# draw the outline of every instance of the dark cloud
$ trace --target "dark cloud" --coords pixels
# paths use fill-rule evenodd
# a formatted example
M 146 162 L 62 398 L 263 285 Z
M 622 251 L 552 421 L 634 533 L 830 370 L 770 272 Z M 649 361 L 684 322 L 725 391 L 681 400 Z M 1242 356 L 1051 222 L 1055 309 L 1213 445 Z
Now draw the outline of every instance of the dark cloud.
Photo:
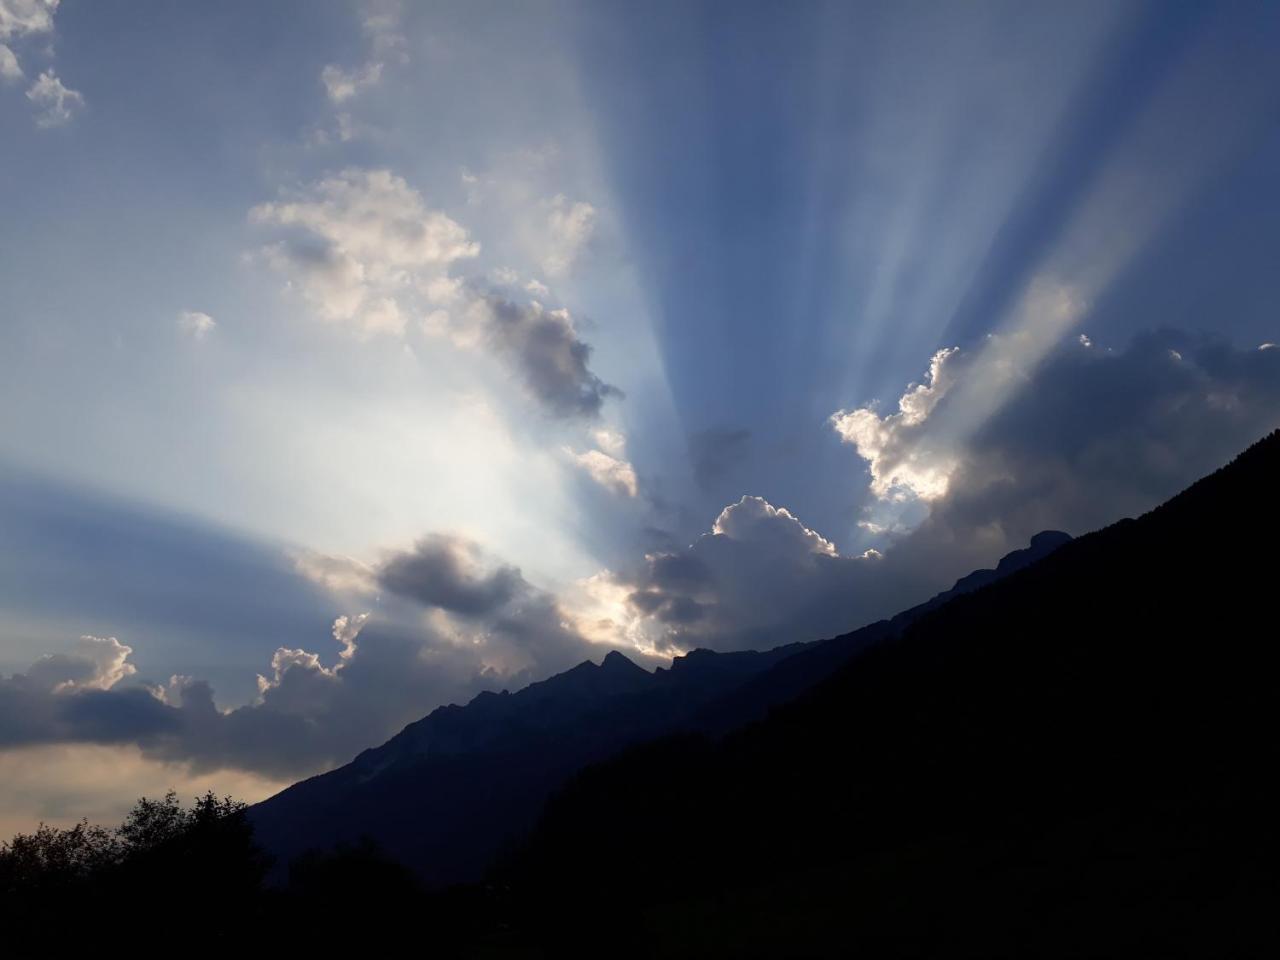
M 378 604 L 378 613 L 336 618 L 329 653 L 284 647 L 276 649 L 255 701 L 228 711 L 220 710 L 207 680 L 178 676 L 156 686 L 138 682 L 128 658 L 133 651 L 112 638 L 82 638 L 76 652 L 41 657 L 30 669 L 0 680 L 0 747 L 63 742 L 133 743 L 152 759 L 185 763 L 197 771 L 232 768 L 284 779 L 308 775 L 346 761 L 444 703 L 465 702 L 483 689 L 518 688 L 606 651 L 584 638 L 554 596 L 527 583 L 516 568 L 500 562 L 488 563 L 476 545 L 459 538 L 437 535 L 422 538 L 413 550 L 390 557 L 376 573 L 376 583 L 395 595 Z M 376 586 L 366 571 L 346 569 L 337 581 L 358 594 Z M 334 580 L 332 565 L 319 564 L 318 577 Z
M 935 508 L 921 535 L 946 526 L 948 538 L 963 538 L 981 530 L 998 531 L 1005 546 L 1017 545 L 1039 529 L 1056 528 L 1079 534 L 1154 507 L 1280 425 L 1280 350 L 1235 347 L 1218 339 L 1166 330 L 1139 336 L 1122 352 L 1074 341 L 1050 355 L 1021 390 L 973 436 L 956 471 L 948 497 Z
M 598 416 L 606 398 L 621 396 L 621 391 L 603 381 L 588 368 L 591 347 L 578 336 L 567 311 L 546 309 L 539 303 L 519 304 L 492 293 L 482 296 L 478 302 L 484 335 L 496 352 L 505 357 L 517 372 L 527 391 L 552 415 L 568 418 L 593 418 Z
M 946 588 L 967 572 L 988 566 L 1044 529 L 1063 529 L 1077 535 L 1153 507 L 1217 467 L 1280 424 L 1280 349 L 1234 348 L 1222 341 L 1172 332 L 1145 334 L 1121 352 L 1075 340 L 1050 355 L 963 446 L 946 449 L 952 460 L 945 496 L 912 504 L 923 520 L 873 537 L 882 552 L 849 557 L 795 517 L 759 498 L 747 497 L 722 511 L 711 530 L 685 549 L 662 549 L 626 578 L 634 611 L 667 627 L 673 645 L 737 649 L 833 635 L 892 614 Z M 910 415 L 880 421 L 876 443 L 927 475 L 934 467 L 928 430 L 935 414 L 945 417 L 953 393 L 925 386 L 908 390 Z M 974 367 L 963 354 L 948 356 L 946 378 L 933 378 L 932 384 L 961 383 Z M 884 505 L 901 515 L 900 491 L 888 484 Z
M 398 554 L 385 561 L 378 573 L 378 582 L 388 590 L 427 605 L 470 616 L 489 613 L 504 605 L 528 586 L 517 568 L 504 565 L 486 573 L 479 569 L 480 557 L 478 546 L 457 538 L 436 534 L 419 540 L 412 551 Z
M 874 609 L 889 614 L 893 598 L 864 588 L 876 575 L 879 557 L 842 557 L 830 543 L 785 509 L 777 508 L 758 497 L 745 497 L 722 512 L 709 531 L 683 550 L 649 555 L 630 581 L 629 603 L 639 614 L 656 619 L 668 629 L 671 643 L 677 648 L 762 649 L 798 639 L 810 639 L 844 632 Z
M 144 689 L 130 688 L 118 691 L 111 689 L 135 671 L 127 661 L 132 649 L 111 638 L 82 637 L 75 653 L 46 655 L 35 662 L 27 671 L 0 678 L 0 746 L 67 741 L 106 743 L 133 741 L 173 728 L 172 718 L 158 700 Z

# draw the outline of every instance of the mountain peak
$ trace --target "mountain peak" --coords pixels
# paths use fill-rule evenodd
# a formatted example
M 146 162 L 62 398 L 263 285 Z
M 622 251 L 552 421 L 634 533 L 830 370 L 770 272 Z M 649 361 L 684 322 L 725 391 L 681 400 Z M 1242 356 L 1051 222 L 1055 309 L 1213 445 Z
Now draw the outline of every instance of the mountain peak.
M 622 653 L 616 650 L 611 650 L 604 658 L 600 665 L 601 669 L 616 671 L 624 670 L 628 672 L 635 671 L 645 671 Z

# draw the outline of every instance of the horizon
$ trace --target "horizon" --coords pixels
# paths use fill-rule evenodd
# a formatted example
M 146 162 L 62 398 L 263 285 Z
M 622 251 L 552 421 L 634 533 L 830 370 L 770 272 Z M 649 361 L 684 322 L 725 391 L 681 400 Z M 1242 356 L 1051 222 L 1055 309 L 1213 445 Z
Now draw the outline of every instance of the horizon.
M 107 0 L 0 0 L 0 355 L 8 361 L 0 389 L 0 834 L 122 817 L 139 795 L 229 793 L 251 802 L 347 762 L 442 705 L 535 682 L 616 651 L 649 672 L 692 650 L 751 651 L 837 636 L 908 610 L 1052 529 L 1077 537 L 1155 507 L 1280 426 L 1280 333 L 1274 251 L 1280 248 L 1280 5 L 986 2 L 958 5 L 578 2 L 409 4 L 393 0 L 196 4 Z

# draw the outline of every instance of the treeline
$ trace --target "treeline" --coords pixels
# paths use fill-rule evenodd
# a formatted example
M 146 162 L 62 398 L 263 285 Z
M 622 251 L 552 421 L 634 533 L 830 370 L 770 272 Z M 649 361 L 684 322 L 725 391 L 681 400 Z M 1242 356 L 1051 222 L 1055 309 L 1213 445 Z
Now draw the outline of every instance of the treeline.
M 8 957 L 66 956 L 112 947 L 148 956 L 174 952 L 189 956 L 263 955 L 279 951 L 352 949 L 374 955 L 390 951 L 408 935 L 417 938 L 415 953 L 430 956 L 461 956 L 487 953 L 493 940 L 502 938 L 503 924 L 495 919 L 495 898 L 482 888 L 428 893 L 420 888 L 409 870 L 386 857 L 370 843 L 306 855 L 288 864 L 281 883 L 267 883 L 274 863 L 256 846 L 244 803 L 208 792 L 186 807 L 173 791 L 160 799 L 139 799 L 120 826 L 109 828 L 82 822 L 66 829 L 45 825 L 0 845 L 0 955 Z

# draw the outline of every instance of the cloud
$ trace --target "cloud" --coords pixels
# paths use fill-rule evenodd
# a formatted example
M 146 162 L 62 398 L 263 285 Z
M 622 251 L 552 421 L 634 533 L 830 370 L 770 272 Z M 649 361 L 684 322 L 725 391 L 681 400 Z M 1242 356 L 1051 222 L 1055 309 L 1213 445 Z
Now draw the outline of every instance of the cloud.
M 345 761 L 445 702 L 465 702 L 482 689 L 517 687 L 577 663 L 600 650 L 576 631 L 553 597 L 526 584 L 512 568 L 499 566 L 500 579 L 447 569 L 426 585 L 421 576 L 412 583 L 414 601 L 431 608 L 428 616 L 377 615 L 366 613 L 337 617 L 331 631 L 339 649 L 334 657 L 301 648 L 280 647 L 272 655 L 268 672 L 259 676 L 257 700 L 231 710 L 219 709 L 210 683 L 186 676 L 172 676 L 165 684 L 125 684 L 135 670 L 126 660 L 133 650 L 112 639 L 85 638 L 76 653 L 44 657 L 25 672 L 0 678 L 0 749 L 28 748 L 43 744 L 78 743 L 137 745 L 149 761 L 181 764 L 193 772 L 234 769 L 277 780 L 311 774 Z
M 15 54 L 7 45 L 0 43 L 0 81 L 15 81 L 23 78 L 24 74 Z
M 101 638 L 86 635 L 81 637 L 74 654 L 53 654 L 42 657 L 25 673 L 25 680 L 40 689 L 55 693 L 78 690 L 109 690 L 118 682 L 136 672 L 134 666 L 126 662 L 133 650 L 113 637 Z
M 592 347 L 579 337 L 569 312 L 563 309 L 549 310 L 537 301 L 520 304 L 493 293 L 477 295 L 467 309 L 465 323 L 473 338 L 484 342 L 517 372 L 527 392 L 552 415 L 569 418 L 593 418 L 598 416 L 607 396 L 622 396 L 619 390 L 603 381 L 588 368 Z
M 482 554 L 477 543 L 436 533 L 419 540 L 413 550 L 393 555 L 378 570 L 378 583 L 386 589 L 424 604 L 468 616 L 475 616 L 490 613 L 507 603 L 527 586 L 518 568 L 502 564 L 487 572 L 482 567 Z
M 168 725 L 165 709 L 148 691 L 136 688 L 117 690 L 118 683 L 136 672 L 134 666 L 126 661 L 133 650 L 115 639 L 83 636 L 73 652 L 43 655 L 27 671 L 0 678 L 0 747 L 38 743 L 70 741 L 105 743 L 127 741 L 157 732 Z
M 626 590 L 626 616 L 599 599 L 600 618 L 619 631 L 665 649 L 762 647 L 841 633 L 923 601 L 972 569 L 987 567 L 1046 528 L 1079 534 L 1150 509 L 1223 463 L 1280 424 L 1280 350 L 1235 349 L 1218 340 L 1167 331 L 1144 335 L 1120 352 L 1070 336 L 1031 370 L 1011 363 L 998 372 L 1009 400 L 979 428 L 953 435 L 953 404 L 975 376 L 990 388 L 995 350 L 983 349 L 983 362 L 960 350 L 936 352 L 923 382 L 910 385 L 887 416 L 867 408 L 851 421 L 845 411 L 834 422 L 870 465 L 869 505 L 861 520 L 863 543 L 846 553 L 788 511 L 757 497 L 745 497 L 721 511 L 709 530 L 686 548 L 652 552 L 638 568 L 602 574 L 590 589 L 602 599 Z
M 848 550 L 786 508 L 750 495 L 726 506 L 692 544 L 651 552 L 631 566 L 597 572 L 554 595 L 464 537 L 436 533 L 373 564 L 306 553 L 295 558 L 298 569 L 331 592 L 348 612 L 334 619 L 328 648 L 291 638 L 271 655 L 253 701 L 230 711 L 218 706 L 209 682 L 180 676 L 148 685 L 133 671 L 130 647 L 114 639 L 87 637 L 70 651 L 40 659 L 23 673 L 0 679 L 0 745 L 10 749 L 62 743 L 137 744 L 149 762 L 183 763 L 196 772 L 232 768 L 272 779 L 309 774 L 346 760 L 442 703 L 465 700 L 480 689 L 523 684 L 613 647 L 665 655 L 699 646 L 726 650 L 756 648 L 838 634 L 925 599 L 974 567 L 987 566 L 1043 528 L 1077 532 L 1150 508 L 1280 423 L 1280 350 L 1235 349 L 1219 341 L 1166 332 L 1141 337 L 1123 351 L 1070 338 L 1032 371 L 1011 370 L 1022 382 L 998 413 L 957 447 L 945 494 L 928 502 L 927 516 L 910 530 L 882 533 L 878 551 Z M 976 367 L 959 351 L 946 354 L 880 425 L 892 434 L 880 456 L 921 427 L 944 430 L 949 406 Z M 622 438 L 601 427 L 594 436 L 597 451 L 616 458 L 626 451 Z
M 585 201 L 571 201 L 561 193 L 545 203 L 548 209 L 546 221 L 546 244 L 541 261 L 543 270 L 552 277 L 563 275 L 570 270 L 594 235 L 597 217 L 595 206 Z
M 0 0 L 0 41 L 29 34 L 52 32 L 54 16 L 61 0 Z
M 65 86 L 51 69 L 42 72 L 25 94 L 40 110 L 36 120 L 37 126 L 44 128 L 59 126 L 69 122 L 84 105 L 84 98 L 80 93 Z
M 617 494 L 629 497 L 637 497 L 638 485 L 636 473 L 631 463 L 625 460 L 618 459 L 600 450 L 589 450 L 578 454 L 569 448 L 565 448 L 566 453 L 576 465 L 601 486 Z
M 338 595 L 355 595 L 372 594 L 376 588 L 376 574 L 372 568 L 352 558 L 328 555 L 304 550 L 293 555 L 294 568 L 303 577 L 320 586 L 330 593 Z
M 182 311 L 178 320 L 179 327 L 183 332 L 198 341 L 206 338 L 216 328 L 217 323 L 209 314 L 198 311 Z
M 634 612 L 662 626 L 667 648 L 762 649 L 791 641 L 833 635 L 864 622 L 870 611 L 891 605 L 897 598 L 867 588 L 879 570 L 876 556 L 842 557 L 834 544 L 784 509 L 756 496 L 745 496 L 722 511 L 707 532 L 686 549 L 648 554 L 643 565 L 629 576 L 615 576 L 615 582 L 629 586 L 627 601 Z
M 953 567 L 989 560 L 1019 546 L 1040 529 L 1064 529 L 1076 535 L 1146 511 L 1226 461 L 1280 423 L 1280 357 L 1273 351 L 1234 348 L 1220 340 L 1166 330 L 1141 335 L 1122 351 L 1106 347 L 1091 338 L 1067 337 L 1033 368 L 1018 364 L 1019 346 L 991 336 L 978 352 L 947 351 L 935 358 L 927 383 L 909 388 L 898 413 L 881 419 L 872 412 L 851 423 L 843 411 L 832 420 L 838 431 L 869 462 L 872 498 L 861 521 L 896 566 Z M 995 389 L 1007 398 L 982 424 L 970 425 L 973 390 L 982 396 Z
M 286 230 L 286 238 L 263 249 L 264 259 L 296 286 L 322 319 L 348 324 L 360 335 L 402 334 L 413 306 L 444 279 L 452 263 L 477 256 L 480 248 L 462 226 L 442 212 L 429 209 L 420 194 L 403 179 L 386 170 L 348 169 L 303 187 L 289 199 L 258 205 L 249 212 L 251 222 Z
M 1154 507 L 1280 425 L 1280 356 L 1276 352 L 1235 348 L 1218 339 L 1163 330 L 1138 337 L 1121 351 L 1067 341 L 1028 377 L 1007 403 L 963 446 L 948 500 L 940 506 L 938 522 L 960 528 L 997 527 L 1014 540 L 1049 526 L 1080 533 Z
M 370 43 L 374 55 L 383 60 L 394 58 L 402 63 L 407 62 L 409 58 L 406 51 L 407 39 L 399 30 L 403 17 L 403 0 L 364 0 L 361 4 L 361 26 Z
M 321 80 L 331 101 L 335 103 L 342 103 L 353 98 L 362 91 L 377 84 L 382 76 L 383 66 L 382 62 L 371 62 L 357 69 L 348 71 L 332 64 L 324 67 L 321 74 Z
M 830 422 L 843 441 L 852 445 L 867 463 L 871 478 L 871 491 L 879 498 L 901 501 L 910 497 L 930 501 L 945 497 L 954 463 L 951 455 L 926 441 L 925 424 L 934 409 L 954 385 L 957 348 L 945 348 L 933 354 L 924 382 L 910 385 L 898 401 L 898 411 L 884 416 L 878 415 L 874 407 L 862 407 L 849 411 L 841 410 L 832 415 Z
M 345 615 L 337 617 L 333 623 L 332 632 L 335 640 L 342 644 L 343 649 L 339 653 L 339 657 L 343 660 L 350 660 L 355 654 L 358 648 L 356 641 L 361 631 L 371 615 L 367 612 L 357 615 L 349 616 Z

